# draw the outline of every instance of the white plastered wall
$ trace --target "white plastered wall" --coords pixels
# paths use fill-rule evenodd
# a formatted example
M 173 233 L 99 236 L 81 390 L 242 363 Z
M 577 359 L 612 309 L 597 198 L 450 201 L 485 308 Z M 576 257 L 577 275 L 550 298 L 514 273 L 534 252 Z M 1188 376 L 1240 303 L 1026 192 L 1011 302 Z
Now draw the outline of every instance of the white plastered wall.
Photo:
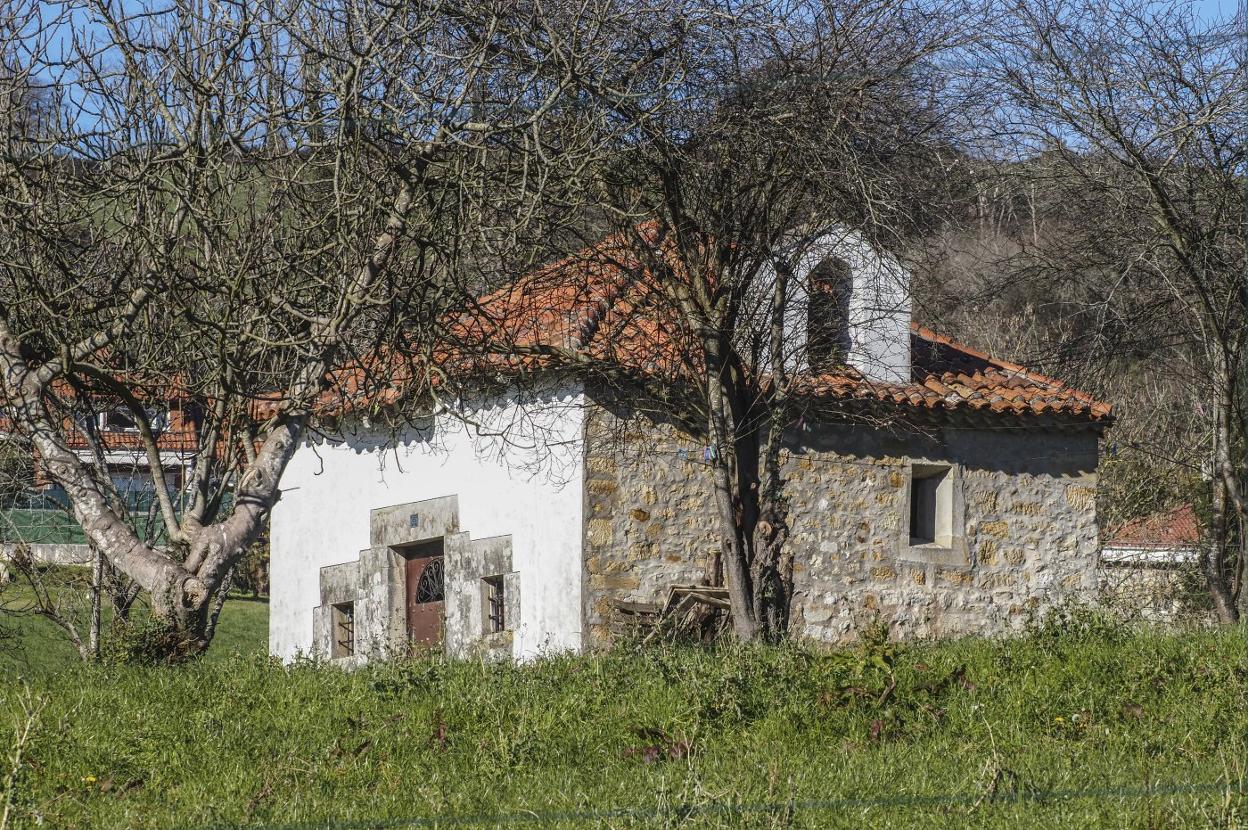
M 434 418 L 430 429 L 407 428 L 398 433 L 360 423 L 342 428 L 345 440 L 304 442 L 281 478 L 282 497 L 272 513 L 271 551 L 270 653 L 287 660 L 312 651 L 314 608 L 320 604 L 320 567 L 354 560 L 369 544 L 369 513 L 375 508 L 451 495 L 458 496 L 460 529 L 475 538 L 511 535 L 513 564 L 520 577 L 520 618 L 512 644 L 517 659 L 581 647 L 581 612 L 584 394 L 578 385 L 568 385 L 539 394 L 505 395 L 460 409 L 462 417 L 444 413 Z
M 808 284 L 809 275 L 825 259 L 836 256 L 848 266 L 852 278 L 848 324 L 850 343 L 848 362 L 869 379 L 893 383 L 907 383 L 911 372 L 910 335 L 911 311 L 909 273 L 894 256 L 875 247 L 857 230 L 833 225 L 817 235 L 777 252 L 777 256 L 786 259 L 794 277 L 789 286 L 789 295 L 784 317 L 787 366 L 792 372 L 809 368 L 806 352 L 807 319 L 810 303 Z M 761 297 L 770 297 L 772 271 L 760 275 Z

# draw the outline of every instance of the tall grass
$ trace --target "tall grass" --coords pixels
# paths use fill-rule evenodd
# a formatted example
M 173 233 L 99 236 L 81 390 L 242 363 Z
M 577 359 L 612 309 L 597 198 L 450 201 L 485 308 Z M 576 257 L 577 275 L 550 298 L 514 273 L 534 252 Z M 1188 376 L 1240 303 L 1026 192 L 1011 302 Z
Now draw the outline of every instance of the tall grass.
M 1248 756 L 1248 653 L 1243 630 L 1168 634 L 1117 629 L 1088 617 L 1067 617 L 1008 641 L 969 640 L 901 647 L 873 637 L 852 652 L 825 652 L 796 646 L 700 649 L 672 646 L 552 658 L 519 667 L 426 660 L 372 666 L 350 673 L 308 663 L 285 667 L 259 656 L 200 662 L 175 668 L 91 667 L 4 681 L 5 735 L 21 728 L 23 683 L 44 703 L 11 786 L 15 827 L 381 826 L 386 819 L 480 817 L 483 827 L 523 821 L 552 826 L 653 827 L 1125 827 L 1248 827 L 1248 802 L 1242 790 Z
M 12 584 L 0 588 L 0 690 L 19 676 L 46 675 L 75 670 L 81 665 L 81 660 L 65 633 L 54 622 L 29 612 L 33 597 L 26 585 Z M 226 659 L 238 654 L 264 654 L 267 650 L 268 622 L 268 600 L 232 597 L 225 602 L 212 647 L 205 657 L 210 661 Z M 77 627 L 80 636 L 87 637 L 89 606 L 85 598 L 64 606 L 62 610 Z M 109 624 L 112 618 L 111 606 L 105 601 L 103 611 L 106 653 L 121 644 L 113 643 Z M 145 608 L 135 608 L 135 620 L 142 621 L 146 616 Z M 70 589 L 86 594 L 80 584 L 67 583 Z M 89 576 L 84 573 L 76 577 L 82 584 Z

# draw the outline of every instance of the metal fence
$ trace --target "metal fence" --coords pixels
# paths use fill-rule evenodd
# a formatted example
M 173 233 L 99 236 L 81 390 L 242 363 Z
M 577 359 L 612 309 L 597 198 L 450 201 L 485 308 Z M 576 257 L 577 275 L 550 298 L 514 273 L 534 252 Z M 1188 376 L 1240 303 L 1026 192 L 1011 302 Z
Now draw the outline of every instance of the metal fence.
M 58 487 L 40 491 L 24 491 L 6 494 L 0 498 L 0 542 L 22 542 L 30 544 L 86 544 L 86 539 L 81 528 L 72 517 L 67 494 Z M 156 494 L 149 490 L 119 493 L 130 515 L 131 524 L 142 539 L 158 544 L 167 536 L 156 506 Z M 228 512 L 233 501 L 227 493 L 220 510 Z M 179 494 L 173 494 L 175 509 L 180 511 Z

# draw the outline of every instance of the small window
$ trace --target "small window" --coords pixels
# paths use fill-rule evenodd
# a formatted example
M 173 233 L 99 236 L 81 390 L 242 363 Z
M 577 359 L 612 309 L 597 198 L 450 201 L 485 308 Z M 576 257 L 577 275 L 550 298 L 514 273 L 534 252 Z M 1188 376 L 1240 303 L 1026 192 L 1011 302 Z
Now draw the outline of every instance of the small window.
M 811 366 L 817 370 L 843 364 L 847 361 L 851 344 L 849 326 L 850 302 L 852 291 L 852 270 L 844 260 L 832 257 L 821 261 L 809 274 L 809 301 L 807 313 L 807 351 Z
M 489 634 L 503 632 L 506 628 L 505 603 L 505 587 L 503 575 L 490 576 L 483 579 L 484 601 L 484 633 Z
M 136 420 L 132 413 L 122 408 L 117 408 L 99 413 L 99 428 L 105 431 L 116 432 L 137 432 L 138 428 Z
M 332 638 L 331 657 L 336 658 L 351 656 L 355 654 L 355 602 L 349 602 L 331 605 L 332 619 Z
M 953 512 L 952 505 L 952 480 L 949 467 L 923 466 L 915 465 L 912 471 L 910 499 L 910 523 L 909 527 L 910 545 L 933 545 L 946 548 L 952 547 Z

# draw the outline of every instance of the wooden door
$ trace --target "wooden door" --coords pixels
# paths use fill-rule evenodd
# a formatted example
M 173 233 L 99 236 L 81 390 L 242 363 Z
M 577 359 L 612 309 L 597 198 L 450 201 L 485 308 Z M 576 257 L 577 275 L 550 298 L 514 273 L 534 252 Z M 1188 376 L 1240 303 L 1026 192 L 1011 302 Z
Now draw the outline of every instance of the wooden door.
M 442 643 L 442 625 L 444 610 L 444 561 L 440 544 L 434 549 L 424 547 L 405 552 L 406 590 L 406 617 L 408 638 L 413 643 L 435 645 Z

